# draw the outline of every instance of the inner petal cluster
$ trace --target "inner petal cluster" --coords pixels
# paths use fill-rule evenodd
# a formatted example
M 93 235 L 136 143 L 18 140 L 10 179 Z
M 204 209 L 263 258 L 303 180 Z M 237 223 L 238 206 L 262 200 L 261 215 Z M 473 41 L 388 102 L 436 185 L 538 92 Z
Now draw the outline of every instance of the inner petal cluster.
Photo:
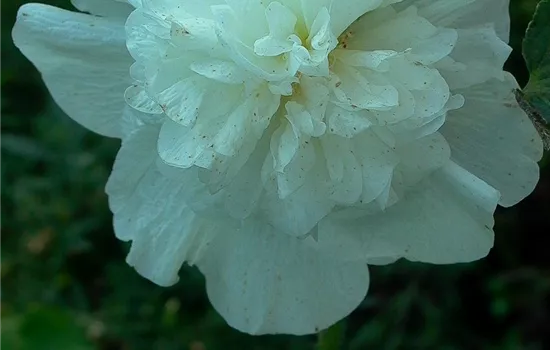
M 136 83 L 126 91 L 126 102 L 144 114 L 142 122 L 162 124 L 157 147 L 160 157 L 170 166 L 199 172 L 200 181 L 215 203 L 235 218 L 243 218 L 258 210 L 274 225 L 291 234 L 304 236 L 325 215 L 336 208 L 348 211 L 377 212 L 397 202 L 410 187 L 448 160 L 450 151 L 446 141 L 437 131 L 445 121 L 447 111 L 462 107 L 463 97 L 451 94 L 437 67 L 448 63 L 457 38 L 456 30 L 437 28 L 419 15 L 413 6 L 398 13 L 388 4 L 396 1 L 363 1 L 359 6 L 363 12 L 347 11 L 331 1 L 295 0 L 268 1 L 248 0 L 171 1 L 147 2 L 132 13 L 127 22 L 128 49 L 136 61 L 130 72 Z M 299 222 L 290 224 L 286 219 L 293 208 L 301 213 Z
M 328 55 L 337 45 L 337 39 L 332 32 L 330 26 L 330 16 L 326 7 L 321 8 L 309 30 L 305 28 L 302 22 L 298 28 L 298 21 L 296 15 L 288 8 L 278 2 L 272 2 L 265 8 L 265 14 L 269 29 L 269 34 L 259 39 L 254 42 L 254 52 L 260 56 L 280 57 L 283 61 L 288 61 L 288 73 L 291 77 L 298 72 L 313 76 L 328 76 L 329 72 Z M 293 91 L 289 90 L 286 95 L 291 95 Z

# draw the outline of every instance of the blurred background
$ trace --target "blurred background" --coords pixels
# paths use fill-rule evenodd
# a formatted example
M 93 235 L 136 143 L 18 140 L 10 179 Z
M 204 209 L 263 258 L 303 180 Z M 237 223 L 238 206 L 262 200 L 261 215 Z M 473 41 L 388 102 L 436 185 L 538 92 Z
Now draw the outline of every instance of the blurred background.
M 53 103 L 37 72 L 12 44 L 10 34 L 17 9 L 26 0 L 3 0 L 1 6 L 1 39 L 2 187 L 1 324 L 2 348 L 6 350 L 79 349 L 164 349 L 215 350 L 224 349 L 315 349 L 315 337 L 268 336 L 254 337 L 242 334 L 228 327 L 207 301 L 203 277 L 193 268 L 183 268 L 180 283 L 171 288 L 161 288 L 140 277 L 124 261 L 128 246 L 116 240 L 113 233 L 104 187 L 120 142 L 92 134 L 65 116 Z M 472 264 L 439 266 L 402 262 L 387 267 L 372 267 L 371 288 L 365 302 L 347 319 L 344 349 L 455 349 L 550 350 L 550 166 L 543 166 L 542 177 L 537 189 L 528 199 L 512 209 L 499 209 L 496 215 L 496 245 L 488 258 Z M 506 66 L 524 86 L 528 77 L 520 52 L 521 41 L 537 0 L 512 0 L 512 44 L 515 52 Z M 70 9 L 69 0 L 42 0 L 50 4 Z

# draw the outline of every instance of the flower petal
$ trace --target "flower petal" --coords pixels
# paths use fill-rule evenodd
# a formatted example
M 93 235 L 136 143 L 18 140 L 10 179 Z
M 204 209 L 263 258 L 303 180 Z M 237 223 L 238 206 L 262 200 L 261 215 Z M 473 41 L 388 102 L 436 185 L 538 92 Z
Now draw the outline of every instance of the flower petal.
M 146 174 L 154 168 L 157 155 L 155 146 L 159 131 L 159 126 L 149 126 L 145 127 L 141 127 L 130 134 L 123 142 L 114 164 L 113 170 L 106 185 L 106 192 L 109 197 L 109 206 L 115 217 L 115 233 L 120 240 L 128 240 L 132 238 L 136 229 L 133 225 L 138 225 L 137 221 L 140 217 L 133 217 L 136 204 L 140 203 L 133 198 Z M 127 217 L 124 211 L 127 207 L 131 207 Z M 121 220 L 123 216 L 127 221 Z M 143 189 L 147 189 L 146 183 Z M 121 225 L 117 225 L 119 220 Z
M 128 72 L 132 62 L 125 47 L 125 36 L 123 23 L 108 19 L 84 14 L 70 12 L 49 6 L 37 4 L 29 4 L 21 7 L 18 14 L 17 22 L 13 30 L 13 38 L 16 45 L 35 65 L 42 74 L 45 82 L 54 99 L 69 116 L 79 123 L 95 132 L 108 136 L 116 137 L 120 136 L 120 120 L 125 106 L 124 91 L 132 83 Z
M 396 166 L 400 161 L 395 151 L 382 141 L 376 134 L 367 129 L 363 134 L 353 139 L 353 153 L 362 170 L 363 190 L 361 197 L 362 203 L 369 203 L 373 201 L 381 195 L 391 182 L 392 174 Z
M 190 183 L 181 179 L 166 177 L 157 167 L 157 156 L 155 146 L 159 131 L 158 126 L 146 126 L 133 133 L 124 141 L 116 160 L 114 168 L 106 188 L 109 198 L 109 203 L 114 215 L 114 226 L 117 237 L 122 240 L 131 240 L 132 244 L 127 259 L 128 264 L 134 267 L 141 275 L 162 286 L 168 286 L 177 282 L 179 269 L 185 261 L 191 264 L 201 256 L 205 246 L 216 231 L 211 230 L 216 226 L 198 217 L 186 204 L 187 195 L 184 191 L 189 191 Z
M 79 11 L 86 12 L 96 15 L 108 17 L 114 17 L 119 18 L 122 20 L 128 17 L 128 15 L 132 12 L 134 8 L 124 0 L 71 0 L 71 2 Z
M 342 213 L 329 216 L 318 225 L 318 239 L 315 244 L 320 251 L 349 260 L 360 260 L 390 257 L 404 257 L 410 260 L 441 264 L 473 261 L 486 256 L 493 244 L 493 214 L 499 199 L 499 193 L 484 182 L 452 162 L 451 164 L 421 182 L 396 204 L 388 208 L 385 213 L 378 213 L 351 220 Z
M 325 135 L 321 140 L 327 168 L 331 182 L 330 194 L 330 198 L 341 204 L 353 204 L 359 200 L 363 191 L 363 176 L 361 164 L 358 161 L 353 152 L 352 140 L 334 135 Z
M 493 80 L 462 90 L 466 102 L 463 108 L 450 111 L 441 133 L 445 136 L 451 147 L 453 160 L 501 192 L 502 196 L 500 204 L 504 206 L 512 206 L 532 192 L 539 179 L 539 169 L 537 162 L 542 156 L 543 147 L 541 139 L 532 123 L 515 101 L 513 90 L 519 87 L 512 75 L 506 74 L 506 81 Z
M 400 162 L 397 167 L 396 172 L 403 176 L 401 181 L 404 186 L 411 187 L 415 185 L 431 173 L 447 164 L 450 157 L 450 149 L 448 143 L 440 133 L 436 132 L 428 135 L 413 142 L 404 144 L 397 148 L 397 153 L 400 158 Z
M 115 220 L 123 220 L 132 219 L 140 222 L 134 228 L 132 235 L 132 244 L 126 260 L 129 265 L 134 267 L 138 273 L 155 283 L 162 286 L 169 286 L 175 284 L 178 280 L 178 272 L 184 262 L 188 262 L 191 265 L 201 257 L 207 244 L 219 230 L 212 230 L 217 226 L 205 220 L 196 214 L 186 205 L 183 187 L 188 185 L 183 181 L 177 181 L 163 177 L 158 169 L 150 168 L 142 180 L 132 200 L 140 204 L 132 206 L 132 211 L 126 210 L 123 216 L 115 216 Z
M 207 252 L 197 264 L 207 280 L 207 291 L 210 299 L 215 308 L 232 327 L 251 334 L 282 333 L 301 335 L 317 332 L 330 326 L 346 316 L 359 305 L 366 293 L 369 282 L 368 272 L 366 264 L 359 262 L 343 262 L 323 256 L 306 246 L 303 240 L 290 237 L 259 221 L 246 220 L 240 230 L 226 230 L 212 241 Z
M 323 217 L 330 213 L 335 204 L 333 200 L 329 198 L 328 189 L 326 185 L 328 176 L 325 163 L 319 160 L 314 162 L 313 168 L 309 167 L 309 172 L 303 172 L 298 169 L 290 169 L 287 179 L 294 177 L 294 181 L 299 182 L 302 186 L 295 189 L 290 180 L 286 185 L 280 175 L 275 173 L 269 180 L 276 183 L 280 193 L 269 191 L 266 191 L 262 199 L 260 206 L 264 214 L 264 219 L 282 232 L 297 237 L 303 237 L 307 235 Z M 292 186 L 293 193 L 282 193 L 281 186 L 288 187 Z M 291 168 L 300 167 L 300 161 L 291 164 Z M 298 176 L 303 177 L 298 180 Z M 287 196 L 282 198 L 282 194 Z M 266 165 L 262 171 L 265 171 Z
M 504 79 L 503 67 L 510 54 L 512 49 L 498 37 L 494 29 L 488 26 L 469 29 L 457 29 L 458 39 L 454 48 L 449 57 L 435 64 L 451 88 L 452 89 L 458 89 L 482 83 L 492 78 L 496 78 L 500 80 Z
M 334 0 L 332 3 L 331 14 L 331 25 L 333 33 L 338 36 L 358 18 L 362 15 L 377 8 L 382 4 L 383 0 L 349 0 L 342 2 Z
M 409 0 L 393 5 L 397 9 L 401 9 L 413 5 L 418 7 L 420 14 L 428 19 L 433 24 L 439 26 L 455 28 L 470 28 L 485 24 L 492 23 L 501 39 L 508 43 L 510 29 L 509 0 Z

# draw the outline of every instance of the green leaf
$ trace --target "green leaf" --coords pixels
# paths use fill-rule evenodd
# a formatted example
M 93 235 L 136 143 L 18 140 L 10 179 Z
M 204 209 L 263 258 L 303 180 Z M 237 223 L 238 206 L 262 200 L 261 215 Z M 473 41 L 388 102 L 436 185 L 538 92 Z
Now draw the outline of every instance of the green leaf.
M 530 78 L 528 83 L 523 92 L 524 101 L 530 105 L 538 115 L 550 123 L 550 20 L 550 0 L 543 0 L 539 2 L 532 21 L 529 25 L 523 44 L 523 54 L 527 64 L 530 74 Z M 531 117 L 537 117 L 536 115 Z
M 345 320 L 342 320 L 329 328 L 319 333 L 318 336 L 317 350 L 337 350 L 341 349 L 344 340 L 345 334 Z

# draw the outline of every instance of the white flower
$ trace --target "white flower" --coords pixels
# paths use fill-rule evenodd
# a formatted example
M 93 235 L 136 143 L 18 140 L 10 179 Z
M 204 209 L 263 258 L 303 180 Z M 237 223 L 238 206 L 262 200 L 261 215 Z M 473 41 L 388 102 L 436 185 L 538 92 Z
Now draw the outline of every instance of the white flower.
M 508 56 L 508 0 L 127 0 L 73 0 L 76 7 L 88 15 L 36 4 L 22 6 L 14 32 L 15 45 L 37 66 L 57 103 L 74 119 L 95 132 L 123 139 L 107 189 L 117 238 L 133 241 L 127 260 L 140 274 L 161 285 L 173 285 L 183 262 L 198 266 L 206 277 L 209 300 L 230 325 L 244 332 L 308 334 L 323 329 L 349 314 L 363 300 L 369 284 L 367 264 L 387 264 L 401 258 L 438 264 L 473 261 L 486 255 L 493 244 L 493 213 L 497 204 L 512 206 L 531 192 L 537 182 L 542 143 L 536 131 L 511 94 L 518 83 L 501 69 Z

